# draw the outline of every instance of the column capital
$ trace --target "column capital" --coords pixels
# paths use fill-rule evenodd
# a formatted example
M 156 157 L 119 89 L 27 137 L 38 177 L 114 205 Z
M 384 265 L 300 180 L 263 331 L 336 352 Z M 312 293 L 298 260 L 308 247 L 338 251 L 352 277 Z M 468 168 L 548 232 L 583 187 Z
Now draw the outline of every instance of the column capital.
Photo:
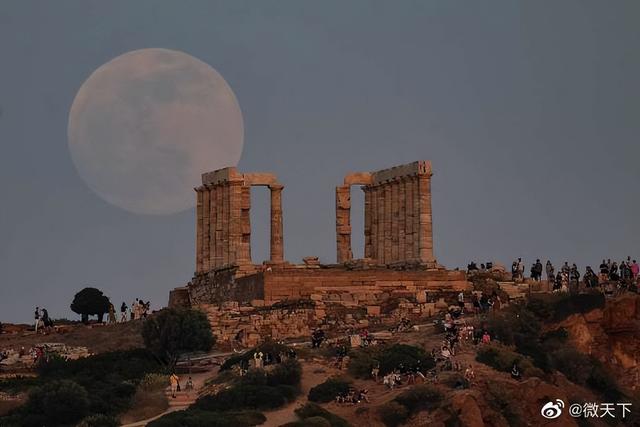
M 284 185 L 278 183 L 276 184 L 272 184 L 268 185 L 268 188 L 272 191 L 279 191 L 283 190 L 284 186 Z

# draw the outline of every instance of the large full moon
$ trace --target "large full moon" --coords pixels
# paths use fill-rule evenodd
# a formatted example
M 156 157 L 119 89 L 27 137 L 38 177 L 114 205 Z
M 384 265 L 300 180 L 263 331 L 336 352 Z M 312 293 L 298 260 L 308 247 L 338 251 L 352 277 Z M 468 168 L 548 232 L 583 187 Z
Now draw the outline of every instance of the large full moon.
M 142 214 L 172 214 L 193 207 L 195 198 L 193 188 L 200 183 L 200 175 L 204 172 L 237 165 L 241 155 L 244 135 L 242 115 L 235 95 L 222 76 L 207 64 L 185 53 L 164 49 L 143 49 L 126 53 L 111 60 L 95 70 L 80 88 L 71 107 L 68 126 L 68 143 L 73 161 L 88 186 L 106 201 L 129 211 Z

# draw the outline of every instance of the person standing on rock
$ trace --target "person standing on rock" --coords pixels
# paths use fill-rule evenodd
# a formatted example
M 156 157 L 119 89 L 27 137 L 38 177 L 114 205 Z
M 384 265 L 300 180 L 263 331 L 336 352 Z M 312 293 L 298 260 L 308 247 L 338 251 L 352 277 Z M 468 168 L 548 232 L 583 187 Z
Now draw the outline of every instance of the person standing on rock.
M 121 323 L 125 323 L 127 319 L 127 308 L 128 308 L 125 302 L 123 301 L 120 308 L 121 314 L 120 321 Z
M 115 308 L 112 303 L 109 303 L 108 314 L 109 317 L 107 318 L 109 319 L 108 323 L 111 324 L 115 324 L 116 322 Z
M 637 280 L 638 276 L 640 273 L 640 265 L 635 261 L 634 259 L 631 265 L 632 278 L 635 282 Z
M 35 332 L 37 335 L 41 316 L 39 307 L 36 307 L 34 315 L 35 323 Z
M 555 277 L 554 272 L 554 268 L 550 260 L 549 259 L 546 263 L 546 269 L 547 279 L 550 284 L 552 284 Z

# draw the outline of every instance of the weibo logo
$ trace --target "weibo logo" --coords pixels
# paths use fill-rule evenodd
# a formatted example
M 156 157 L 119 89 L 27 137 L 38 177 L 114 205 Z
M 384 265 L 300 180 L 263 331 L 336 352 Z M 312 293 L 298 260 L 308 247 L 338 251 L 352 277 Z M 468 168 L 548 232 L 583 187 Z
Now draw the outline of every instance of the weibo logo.
M 544 418 L 551 419 L 555 419 L 559 417 L 562 413 L 562 409 L 564 408 L 565 404 L 561 399 L 557 399 L 554 401 L 549 401 L 543 406 L 541 410 L 541 414 Z

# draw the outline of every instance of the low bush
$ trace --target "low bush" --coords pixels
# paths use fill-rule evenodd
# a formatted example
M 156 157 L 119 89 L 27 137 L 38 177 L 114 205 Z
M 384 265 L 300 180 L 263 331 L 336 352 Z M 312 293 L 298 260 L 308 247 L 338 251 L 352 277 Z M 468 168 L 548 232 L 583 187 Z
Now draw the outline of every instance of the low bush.
M 223 390 L 214 395 L 204 396 L 198 399 L 194 405 L 196 409 L 215 412 L 219 411 L 251 409 L 265 410 L 274 409 L 284 405 L 288 400 L 277 388 L 263 385 L 237 385 L 227 389 Z
M 435 362 L 431 356 L 425 352 L 423 348 L 404 344 L 395 344 L 391 346 L 373 347 L 352 352 L 349 367 L 349 372 L 358 378 L 366 378 L 370 377 L 372 368 L 378 365 L 380 369 L 379 374 L 384 375 L 402 366 L 405 370 L 412 369 L 419 369 L 424 372 L 431 369 L 435 366 Z
M 266 417 L 262 413 L 251 411 L 229 412 L 211 412 L 194 409 L 188 409 L 188 410 L 173 412 L 162 417 L 147 424 L 148 427 L 173 427 L 177 426 L 184 427 L 226 427 L 230 426 L 239 427 L 250 427 L 262 424 L 266 421 Z
M 277 408 L 295 399 L 299 392 L 299 387 L 301 376 L 301 366 L 296 360 L 288 359 L 282 363 L 274 366 L 270 370 L 260 369 L 251 369 L 243 376 L 238 378 L 236 382 L 229 388 L 223 390 L 214 395 L 203 396 L 196 401 L 195 408 L 206 411 L 220 411 L 254 409 L 265 410 Z
M 435 387 L 431 385 L 424 384 L 422 385 L 417 385 L 403 392 L 395 398 L 395 401 L 407 408 L 408 413 L 412 414 L 421 410 L 432 410 L 439 406 L 445 396 Z
M 295 410 L 296 415 L 302 420 L 300 426 L 307 426 L 306 421 L 311 418 L 315 418 L 319 417 L 328 421 L 331 427 L 350 427 L 350 424 L 342 418 L 328 411 L 317 404 L 310 402 Z
M 337 395 L 346 395 L 348 392 L 351 385 L 350 381 L 344 378 L 338 377 L 330 378 L 324 382 L 310 389 L 308 396 L 308 400 L 314 402 L 326 403 L 334 400 Z
M 74 424 L 89 414 L 90 403 L 87 391 L 81 386 L 73 381 L 65 380 L 56 380 L 47 383 L 41 387 L 37 387 L 30 392 L 29 397 L 24 409 L 24 413 L 28 413 L 32 416 L 43 416 L 47 424 L 60 425 Z
M 499 371 L 506 372 L 511 372 L 515 362 L 522 374 L 529 376 L 541 376 L 542 372 L 534 366 L 528 358 L 521 354 L 515 352 L 503 345 L 495 343 L 491 343 L 480 347 L 477 352 L 476 356 L 476 360 L 489 366 Z
M 115 418 L 111 416 L 100 414 L 89 416 L 83 419 L 76 427 L 116 427 L 120 426 L 119 421 Z
M 388 427 L 395 427 L 400 425 L 407 421 L 409 413 L 406 407 L 395 401 L 391 401 L 379 406 L 378 413 L 382 422 Z

